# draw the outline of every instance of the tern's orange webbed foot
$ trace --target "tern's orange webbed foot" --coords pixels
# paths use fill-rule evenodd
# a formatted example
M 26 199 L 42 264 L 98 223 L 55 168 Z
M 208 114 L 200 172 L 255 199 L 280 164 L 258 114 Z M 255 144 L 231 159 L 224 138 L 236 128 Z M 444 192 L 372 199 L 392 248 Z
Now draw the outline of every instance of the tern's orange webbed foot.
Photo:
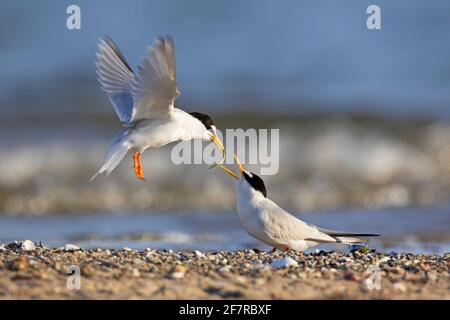
M 284 253 L 288 253 L 289 252 L 289 248 L 287 247 L 285 247 L 283 251 Z
M 144 180 L 143 172 L 141 164 L 141 156 L 140 152 L 135 152 L 133 155 L 133 165 L 134 173 L 136 177 L 142 180 Z
M 273 247 L 271 251 L 271 254 L 275 253 L 277 249 L 274 247 Z

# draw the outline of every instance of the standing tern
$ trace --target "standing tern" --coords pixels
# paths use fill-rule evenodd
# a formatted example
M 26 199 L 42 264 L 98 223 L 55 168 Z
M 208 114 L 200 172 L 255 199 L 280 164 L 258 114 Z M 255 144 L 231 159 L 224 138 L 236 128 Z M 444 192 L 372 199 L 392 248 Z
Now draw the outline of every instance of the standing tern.
M 170 36 L 166 38 L 159 37 L 148 50 L 147 54 L 139 65 L 137 73 L 134 73 L 115 43 L 108 37 L 103 37 L 100 42 L 96 65 L 97 69 L 98 79 L 103 89 L 107 94 L 123 126 L 110 141 L 109 148 L 105 162 L 101 168 L 91 179 L 104 172 L 107 177 L 130 150 L 132 154 L 134 173 L 137 178 L 144 179 L 141 163 L 141 153 L 148 148 L 157 148 L 173 142 L 197 139 L 213 141 L 222 153 L 222 163 L 225 156 L 225 151 L 223 145 L 217 135 L 216 128 L 211 118 L 206 114 L 195 112 L 189 113 L 174 107 L 174 99 L 181 94 L 176 84 L 173 40 Z
M 365 242 L 365 238 L 369 237 L 378 236 L 377 234 L 351 233 L 323 229 L 311 224 L 307 224 L 281 208 L 274 202 L 267 197 L 267 193 L 265 185 L 263 181 L 259 176 L 244 169 L 235 155 L 241 174 L 241 178 L 222 165 L 219 166 L 235 178 L 235 188 L 237 200 L 237 211 L 241 222 L 249 235 L 273 247 L 273 252 L 277 249 L 285 251 L 291 250 L 302 251 L 314 246 L 324 243 L 361 244 Z

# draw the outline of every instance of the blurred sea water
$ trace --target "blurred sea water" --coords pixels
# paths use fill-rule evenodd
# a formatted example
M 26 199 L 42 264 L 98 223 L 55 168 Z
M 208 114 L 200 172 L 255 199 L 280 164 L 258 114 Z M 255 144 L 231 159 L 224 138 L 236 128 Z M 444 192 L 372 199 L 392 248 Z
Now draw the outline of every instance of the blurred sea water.
M 264 176 L 269 196 L 286 207 L 306 212 L 334 208 L 363 207 L 370 209 L 419 205 L 447 202 L 450 191 L 450 123 L 435 121 L 404 121 L 343 116 L 297 117 L 262 117 L 258 123 L 256 115 L 236 120 L 225 116 L 217 120 L 219 128 L 238 126 L 251 118 L 258 126 L 280 128 L 279 157 L 279 173 Z M 0 142 L 0 212 L 12 215 L 28 214 L 102 212 L 121 212 L 129 210 L 231 210 L 235 208 L 233 179 L 218 169 L 207 170 L 207 164 L 175 165 L 171 160 L 172 145 L 144 152 L 142 156 L 145 182 L 138 181 L 133 175 L 131 156 L 127 156 L 108 178 L 101 176 L 92 181 L 88 180 L 104 162 L 108 141 L 117 128 L 117 124 L 105 125 L 93 124 L 87 125 L 60 120 L 48 125 L 23 127 L 17 136 L 7 123 L 0 127 L 0 134 L 7 139 Z M 260 165 L 247 165 L 248 169 L 260 174 Z M 55 137 L 55 130 L 61 133 Z
M 194 214 L 185 214 L 181 212 L 153 212 L 149 214 L 143 214 L 128 212 L 121 214 L 93 214 L 78 216 L 61 215 L 38 217 L 0 217 L 0 243 L 6 244 L 16 240 L 30 239 L 45 246 L 61 247 L 70 242 L 84 249 L 95 248 L 121 249 L 125 247 L 140 250 L 147 248 L 182 250 L 190 250 L 213 251 L 250 249 L 269 250 L 270 248 L 246 234 L 240 223 L 236 212 L 198 212 Z M 392 251 L 397 252 L 426 253 L 442 254 L 450 251 L 450 239 L 448 229 L 450 222 L 447 204 L 438 206 L 395 209 L 361 210 L 337 210 L 321 212 L 314 214 L 295 214 L 303 220 L 323 227 L 344 230 L 348 232 L 378 232 L 382 237 L 372 238 L 368 241 L 369 248 L 388 253 Z M 308 250 L 312 251 L 319 249 L 344 251 L 349 250 L 348 246 L 338 245 L 322 245 Z

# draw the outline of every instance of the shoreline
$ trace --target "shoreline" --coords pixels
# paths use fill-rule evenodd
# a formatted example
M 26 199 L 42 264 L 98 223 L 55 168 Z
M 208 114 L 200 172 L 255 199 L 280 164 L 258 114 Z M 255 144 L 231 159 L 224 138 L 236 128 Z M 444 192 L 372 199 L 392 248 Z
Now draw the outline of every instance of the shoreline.
M 450 253 L 440 255 L 397 253 L 385 254 L 372 251 L 356 251 L 352 253 L 322 252 L 306 254 L 293 252 L 286 254 L 279 252 L 273 254 L 264 251 L 250 250 L 211 252 L 187 251 L 176 252 L 148 249 L 138 251 L 127 248 L 120 250 L 99 249 L 84 250 L 68 245 L 64 248 L 44 248 L 29 242 L 27 247 L 20 243 L 0 246 L 0 299 L 450 299 Z M 67 272 L 70 265 L 75 274 L 79 271 L 80 277 L 76 278 Z M 77 289 L 77 283 L 82 287 Z

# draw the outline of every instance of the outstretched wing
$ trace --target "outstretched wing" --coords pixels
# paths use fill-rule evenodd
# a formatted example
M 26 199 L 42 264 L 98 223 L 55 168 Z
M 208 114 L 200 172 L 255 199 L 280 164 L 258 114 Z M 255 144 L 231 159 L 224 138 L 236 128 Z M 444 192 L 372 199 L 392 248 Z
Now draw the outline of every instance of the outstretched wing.
M 173 40 L 169 35 L 166 39 L 159 37 L 149 49 L 147 55 L 140 63 L 136 79 L 132 87 L 132 95 L 135 102 L 133 110 L 132 120 L 135 121 L 142 119 L 166 117 L 173 109 L 173 103 L 175 98 L 181 94 L 176 85 L 175 71 L 174 50 Z
M 164 118 L 168 116 L 173 109 L 173 101 L 180 93 L 176 86 L 175 73 L 174 50 L 173 41 L 171 37 L 165 39 L 161 37 L 155 41 L 153 47 L 149 48 L 148 53 L 139 66 L 137 74 L 133 73 L 130 67 L 114 42 L 109 37 L 104 37 L 100 42 L 97 57 L 97 72 L 99 77 L 99 81 L 111 101 L 120 120 L 125 123 L 129 123 L 144 119 Z
M 135 80 L 135 75 L 116 45 L 109 37 L 104 36 L 99 43 L 99 50 L 97 54 L 97 60 L 96 65 L 97 69 L 98 79 L 103 89 L 107 94 L 121 122 L 130 123 L 132 119 L 134 101 L 131 92 L 132 85 Z

